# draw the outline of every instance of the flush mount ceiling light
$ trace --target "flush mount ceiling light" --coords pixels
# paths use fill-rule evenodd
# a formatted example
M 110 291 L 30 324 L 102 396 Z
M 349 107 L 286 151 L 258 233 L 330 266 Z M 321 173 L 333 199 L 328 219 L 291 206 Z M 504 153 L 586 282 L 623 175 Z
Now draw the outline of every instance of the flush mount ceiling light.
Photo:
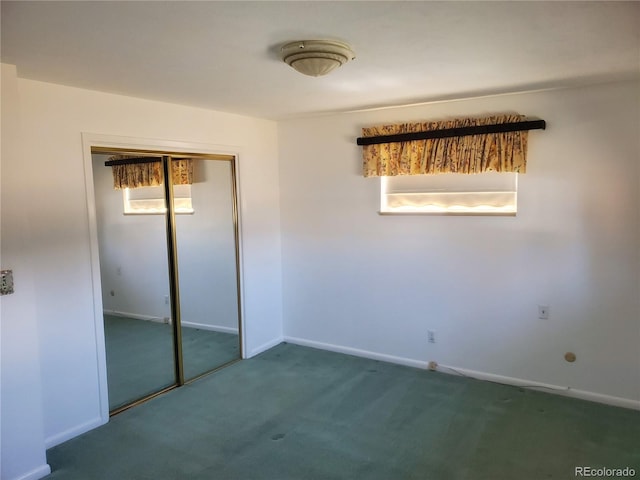
M 299 72 L 311 76 L 323 76 L 340 66 L 355 58 L 355 55 L 348 44 L 342 42 L 330 40 L 301 40 L 285 44 L 281 49 L 282 60 Z

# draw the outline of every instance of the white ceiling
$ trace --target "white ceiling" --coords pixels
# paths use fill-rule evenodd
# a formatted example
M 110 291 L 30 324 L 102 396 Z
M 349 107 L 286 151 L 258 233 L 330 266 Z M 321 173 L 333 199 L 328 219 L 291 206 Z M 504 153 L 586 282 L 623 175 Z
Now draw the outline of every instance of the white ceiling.
M 395 105 L 640 77 L 640 2 L 448 2 L 400 1 L 274 2 L 270 1 L 70 2 L 2 1 L 1 62 L 17 65 L 19 77 L 259 117 L 277 119 L 310 114 Z M 358 58 L 325 77 L 313 78 L 299 74 L 278 59 L 279 46 L 289 41 L 316 38 L 336 39 L 350 42 Z

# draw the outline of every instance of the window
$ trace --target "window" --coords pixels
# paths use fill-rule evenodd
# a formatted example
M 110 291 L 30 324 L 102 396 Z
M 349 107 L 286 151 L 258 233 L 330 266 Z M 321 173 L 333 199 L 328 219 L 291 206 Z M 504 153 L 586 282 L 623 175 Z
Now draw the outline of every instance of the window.
M 434 214 L 457 215 L 515 215 L 517 211 L 517 173 L 486 172 L 473 175 L 450 174 L 428 175 L 404 175 L 388 177 L 381 177 L 381 197 L 380 214 Z
M 153 186 L 134 188 L 124 188 L 123 192 L 124 214 L 163 214 L 166 212 L 164 196 L 164 186 Z M 185 184 L 183 185 L 174 185 L 174 210 L 176 214 L 190 214 L 194 213 L 191 196 L 191 184 Z

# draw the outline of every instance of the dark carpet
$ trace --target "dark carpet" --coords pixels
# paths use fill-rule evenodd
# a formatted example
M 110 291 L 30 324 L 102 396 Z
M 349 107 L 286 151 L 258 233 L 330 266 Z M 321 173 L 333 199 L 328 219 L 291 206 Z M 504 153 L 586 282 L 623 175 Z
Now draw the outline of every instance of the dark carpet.
M 115 479 L 272 480 L 341 479 L 387 480 L 434 479 L 504 480 L 574 479 L 575 466 L 604 467 L 632 467 L 640 475 L 640 412 L 565 397 L 286 344 L 282 344 L 252 359 L 241 361 L 179 389 L 170 392 L 112 418 L 110 423 L 47 451 L 53 472 L 47 479 Z
M 168 324 L 133 319 L 119 316 L 105 315 L 105 337 L 107 364 L 107 373 L 110 410 L 114 409 L 175 384 L 175 375 L 172 327 Z M 189 379 L 223 365 L 240 357 L 238 335 L 216 332 L 182 326 L 184 369 L 185 378 Z

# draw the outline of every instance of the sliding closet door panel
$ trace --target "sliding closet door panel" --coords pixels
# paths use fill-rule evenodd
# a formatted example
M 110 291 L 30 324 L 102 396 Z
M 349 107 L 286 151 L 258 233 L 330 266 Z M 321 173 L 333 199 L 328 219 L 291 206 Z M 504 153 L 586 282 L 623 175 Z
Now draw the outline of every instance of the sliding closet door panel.
M 236 255 L 237 248 L 234 215 L 234 197 L 232 165 L 230 161 L 199 159 L 193 159 L 193 181 L 190 188 L 174 184 L 174 195 L 177 203 L 183 197 L 184 213 L 176 209 L 175 224 L 179 284 L 183 366 L 185 379 L 191 379 L 240 358 L 238 291 Z M 171 162 L 175 169 L 176 162 Z
M 113 187 L 112 168 L 104 166 L 106 155 L 94 154 L 94 179 L 102 287 L 109 399 L 109 406 L 112 411 L 176 384 L 175 374 L 173 336 L 170 323 L 169 281 L 167 261 L 166 220 L 162 208 L 163 195 L 160 188 L 160 213 L 125 213 L 127 198 L 151 198 L 155 194 L 143 187 L 129 195 L 124 191 Z M 133 208 L 147 208 L 147 200 L 133 204 Z

